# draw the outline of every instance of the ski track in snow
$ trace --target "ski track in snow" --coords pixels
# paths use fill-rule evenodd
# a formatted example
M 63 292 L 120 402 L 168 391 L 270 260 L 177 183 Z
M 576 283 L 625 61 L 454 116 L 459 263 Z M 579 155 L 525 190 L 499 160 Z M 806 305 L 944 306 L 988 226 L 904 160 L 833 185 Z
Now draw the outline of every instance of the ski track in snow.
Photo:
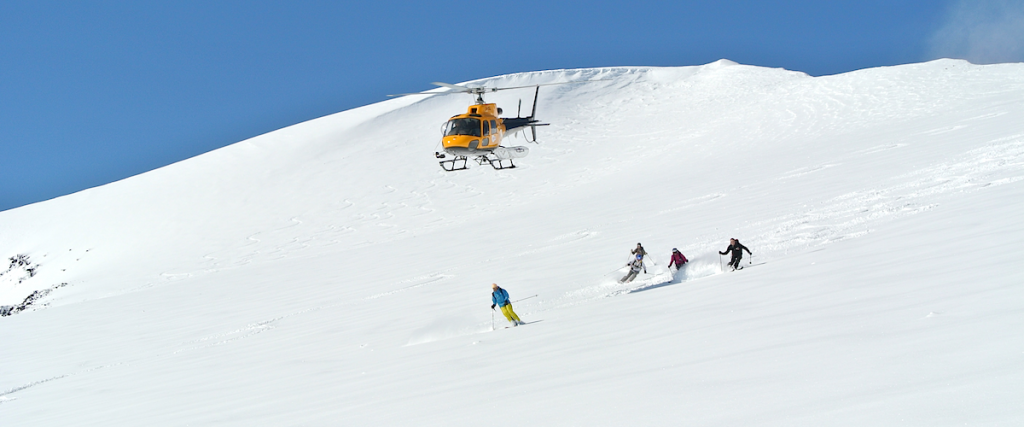
M 152 363 L 158 360 L 178 356 L 179 354 L 198 351 L 229 344 L 275 329 L 277 322 L 287 318 L 338 306 L 338 305 L 309 308 L 293 312 L 289 314 L 261 321 L 252 322 L 242 327 L 225 332 L 209 335 L 193 340 L 181 343 L 179 348 L 146 357 L 128 359 L 59 375 L 35 381 L 0 392 L 0 404 L 7 400 L 15 400 L 8 396 L 35 386 L 91 372 L 122 366 L 134 365 L 142 363 Z
M 1014 182 L 1024 176 L 1024 134 L 995 141 L 987 146 L 970 151 L 953 161 L 945 162 L 892 178 L 893 184 L 889 187 L 858 191 L 841 195 L 825 201 L 803 213 L 787 215 L 753 223 L 751 228 L 767 230 L 748 239 L 767 251 L 770 256 L 777 256 L 793 250 L 827 244 L 840 240 L 862 236 L 870 232 L 870 227 L 880 221 L 888 221 L 929 210 L 937 206 L 933 201 L 950 194 L 977 191 L 988 186 Z M 1003 174 L 1023 174 L 1005 178 L 996 178 Z
M 801 168 L 790 172 L 788 172 L 784 175 L 778 178 L 778 180 L 786 180 L 798 177 L 800 177 L 832 167 L 838 166 L 841 164 L 826 164 L 818 166 L 805 168 Z
M 726 196 L 726 194 L 715 193 L 717 194 L 710 194 L 680 202 L 681 206 L 675 207 L 670 209 L 658 211 L 658 215 L 678 212 L 715 201 L 715 200 Z
M 371 300 L 394 295 L 400 293 L 425 286 L 439 283 L 443 281 L 451 279 L 453 275 L 441 273 L 435 273 L 429 275 L 421 276 L 400 282 L 400 285 L 404 285 L 402 288 L 375 294 L 364 298 L 366 300 Z M 410 285 L 406 285 L 409 283 L 413 283 Z
M 877 146 L 862 150 L 857 151 L 854 153 L 861 154 L 873 154 L 886 151 L 903 147 L 907 146 L 907 144 L 902 144 L 898 143 L 894 144 L 883 145 Z
M 172 354 L 177 354 L 188 351 L 193 351 L 226 344 L 239 340 L 251 337 L 275 328 L 275 323 L 289 316 L 284 316 L 249 324 L 244 327 L 227 332 L 203 337 L 183 344 L 187 346 L 174 351 Z M 310 310 L 304 310 L 296 314 L 308 312 Z
M 52 381 L 58 380 L 66 377 L 70 375 L 70 374 L 66 375 L 62 375 L 48 378 L 41 380 L 36 381 L 9 389 L 0 393 L 0 403 L 3 403 L 4 401 L 13 400 L 17 398 L 8 398 L 8 396 L 14 393 L 42 384 Z

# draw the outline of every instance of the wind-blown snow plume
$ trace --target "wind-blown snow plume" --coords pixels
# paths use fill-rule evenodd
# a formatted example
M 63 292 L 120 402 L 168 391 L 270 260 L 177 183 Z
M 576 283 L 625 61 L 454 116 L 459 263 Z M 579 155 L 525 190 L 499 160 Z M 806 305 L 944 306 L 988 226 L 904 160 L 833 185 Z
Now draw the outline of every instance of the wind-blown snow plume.
M 930 39 L 931 57 L 949 57 L 965 59 L 975 63 L 1024 62 L 1024 0 L 960 0 L 950 7 L 946 17 L 946 22 Z

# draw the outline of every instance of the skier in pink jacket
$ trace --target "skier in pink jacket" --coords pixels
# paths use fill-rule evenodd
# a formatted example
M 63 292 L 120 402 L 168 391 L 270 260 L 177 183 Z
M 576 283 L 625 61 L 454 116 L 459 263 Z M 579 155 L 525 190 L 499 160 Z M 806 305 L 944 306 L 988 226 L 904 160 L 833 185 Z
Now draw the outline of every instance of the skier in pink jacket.
M 675 264 L 677 271 L 686 263 L 688 262 L 687 258 L 676 248 L 673 248 L 670 263 L 668 266 L 670 269 Z

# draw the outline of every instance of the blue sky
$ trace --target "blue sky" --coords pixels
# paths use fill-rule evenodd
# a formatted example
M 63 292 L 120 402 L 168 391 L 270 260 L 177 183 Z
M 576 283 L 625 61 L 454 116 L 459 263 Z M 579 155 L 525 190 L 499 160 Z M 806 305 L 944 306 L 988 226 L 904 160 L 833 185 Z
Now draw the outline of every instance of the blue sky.
M 73 2 L 4 0 L 0 10 L 0 211 L 44 200 L 122 179 L 292 124 L 387 99 L 385 94 L 428 90 L 432 81 L 456 82 L 509 73 L 550 69 L 630 65 L 673 66 L 697 65 L 724 58 L 746 64 L 790 69 L 821 75 L 953 56 L 979 62 L 1024 62 L 1024 0 L 692 1 L 547 1 L 349 2 L 177 1 L 158 2 L 112 1 Z M 429 155 L 435 142 L 425 135 L 424 155 Z

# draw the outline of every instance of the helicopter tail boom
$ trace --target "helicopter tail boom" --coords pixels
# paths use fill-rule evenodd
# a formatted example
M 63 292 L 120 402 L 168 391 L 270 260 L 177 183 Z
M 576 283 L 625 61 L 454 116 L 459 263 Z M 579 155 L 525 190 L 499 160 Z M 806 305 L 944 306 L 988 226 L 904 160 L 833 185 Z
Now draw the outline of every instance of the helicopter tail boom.
M 506 128 L 506 132 L 511 133 L 517 132 L 527 127 L 530 127 L 532 136 L 532 142 L 536 142 L 536 127 L 550 125 L 545 123 L 539 123 L 539 120 L 535 119 L 538 98 L 539 96 L 539 85 L 536 87 L 534 100 L 530 116 L 526 117 L 506 118 L 501 118 Z

